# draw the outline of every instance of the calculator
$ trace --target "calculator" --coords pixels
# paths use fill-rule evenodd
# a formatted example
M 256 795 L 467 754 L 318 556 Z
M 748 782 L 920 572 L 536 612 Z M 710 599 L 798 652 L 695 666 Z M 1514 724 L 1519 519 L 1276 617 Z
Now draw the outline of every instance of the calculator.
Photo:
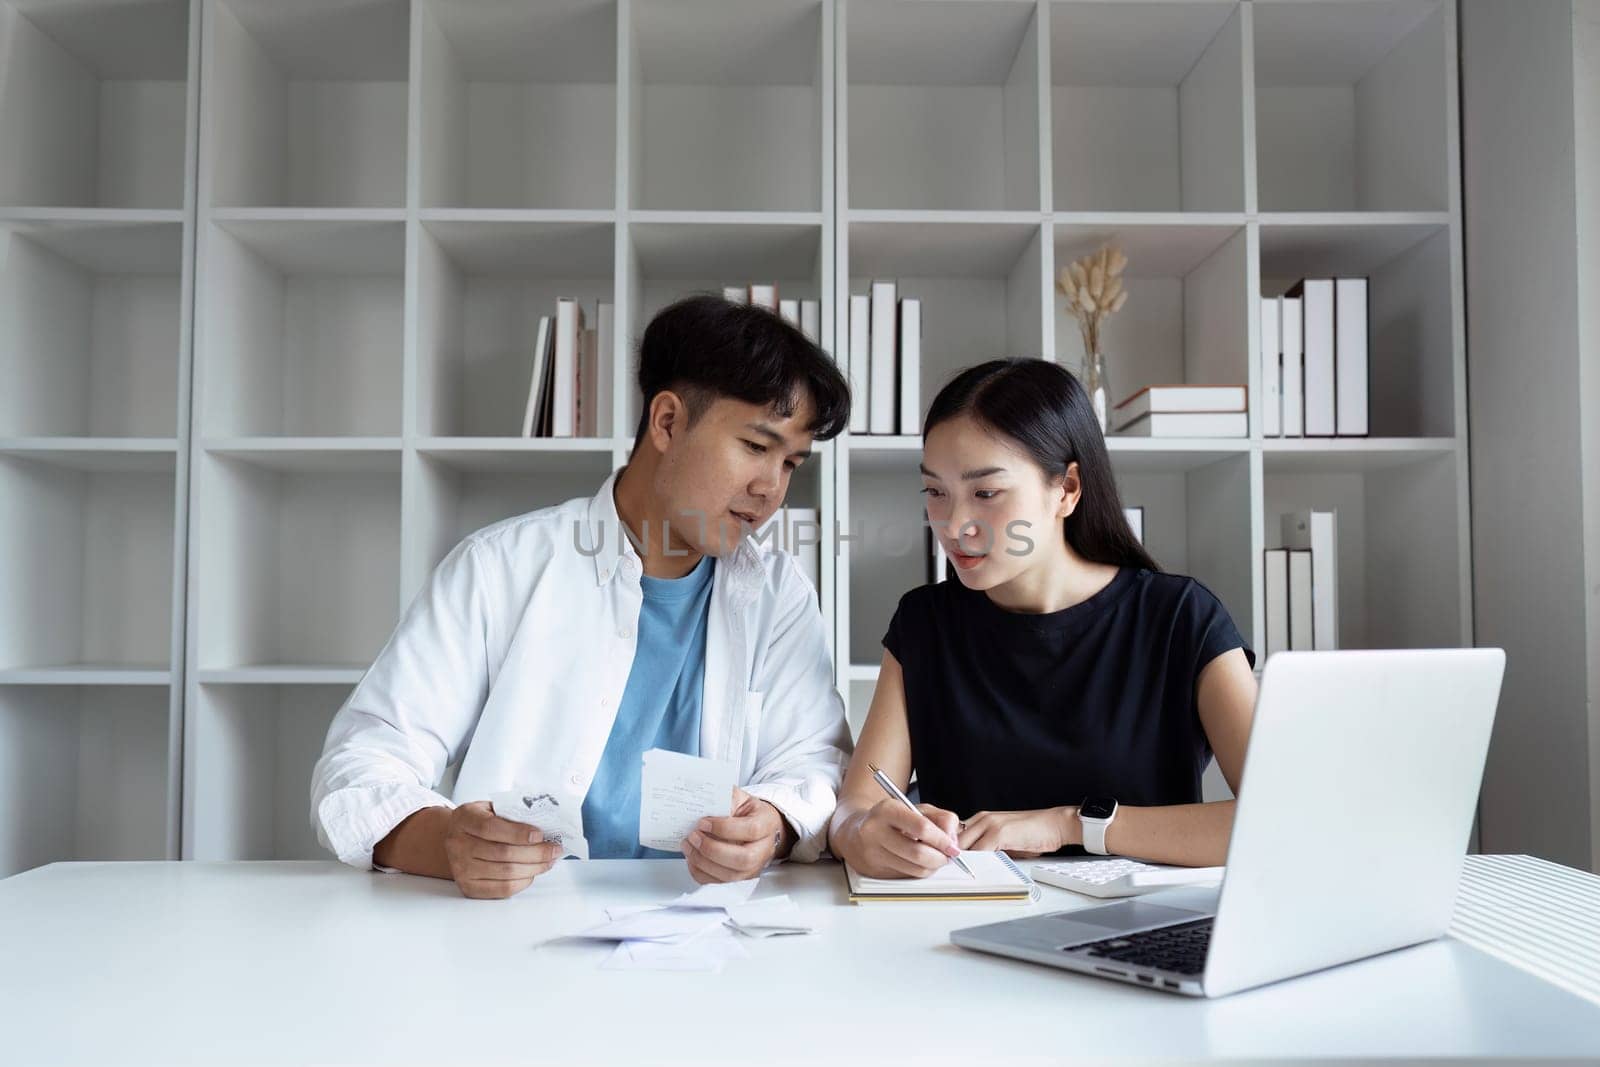
M 1214 885 L 1221 881 L 1225 867 L 1192 868 L 1152 864 L 1130 859 L 1110 858 L 1043 863 L 1036 863 L 1029 872 L 1035 881 L 1099 898 L 1126 897 L 1172 887 Z

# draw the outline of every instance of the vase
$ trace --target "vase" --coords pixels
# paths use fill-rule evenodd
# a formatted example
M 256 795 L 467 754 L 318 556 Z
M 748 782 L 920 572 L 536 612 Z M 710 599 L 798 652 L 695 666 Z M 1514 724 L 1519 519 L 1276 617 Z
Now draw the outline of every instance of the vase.
M 1088 354 L 1080 367 L 1080 377 L 1082 385 L 1089 397 L 1098 422 L 1103 434 L 1108 433 L 1108 422 L 1112 395 L 1104 352 L 1094 351 Z

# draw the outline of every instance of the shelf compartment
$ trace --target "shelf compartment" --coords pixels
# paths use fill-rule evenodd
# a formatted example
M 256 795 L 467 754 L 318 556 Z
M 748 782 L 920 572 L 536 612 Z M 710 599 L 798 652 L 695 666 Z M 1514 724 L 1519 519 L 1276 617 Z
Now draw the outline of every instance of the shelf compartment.
M 32 669 L 96 664 L 117 669 L 167 670 L 171 665 L 175 494 L 175 454 L 164 455 L 164 469 L 103 472 L 78 470 L 12 453 L 0 455 L 0 513 L 9 517 L 0 527 L 0 588 L 7 590 L 0 627 L 0 669 Z
M 888 0 L 863 0 L 847 6 L 846 97 L 840 104 L 847 117 L 848 202 L 851 207 L 989 210 L 1039 210 L 1041 191 L 1038 30 L 1034 3 L 952 1 L 933 4 Z
M 1261 292 L 1265 296 L 1279 296 L 1292 282 L 1305 277 L 1369 277 L 1369 423 L 1372 437 L 1452 437 L 1456 431 L 1456 375 L 1465 369 L 1457 354 L 1451 261 L 1451 231 L 1446 223 L 1408 217 L 1367 219 L 1275 216 L 1260 225 Z
M 193 778 L 186 851 L 198 861 L 329 860 L 333 855 L 321 847 L 312 824 L 309 798 L 312 772 L 322 752 L 331 719 L 352 691 L 349 685 L 201 684 L 193 728 L 191 765 Z
M 1001 221 L 891 222 L 855 221 L 848 228 L 849 293 L 867 294 L 874 280 L 897 280 L 899 296 L 920 297 L 923 317 L 918 424 L 940 388 L 961 369 L 992 359 L 1014 356 L 1035 357 L 1042 355 L 1042 229 L 1039 222 Z
M 207 9 L 207 49 L 201 135 L 206 154 L 201 180 L 206 204 L 224 207 L 302 207 L 405 206 L 407 113 L 410 12 L 406 0 L 375 0 L 358 4 L 329 4 L 316 0 L 214 0 Z
M 0 156 L 0 204 L 33 207 L 182 209 L 185 193 L 189 0 L 94 0 L 69 5 L 45 0 L 11 0 L 0 14 L 0 52 L 6 56 L 6 74 L 0 89 L 0 142 L 8 147 Z
M 379 435 L 400 433 L 404 302 L 405 228 L 400 222 L 321 222 L 303 221 L 229 221 L 210 224 L 203 253 L 206 274 L 198 348 L 201 371 L 200 424 L 209 435 Z
M 1129 295 L 1124 309 L 1106 320 L 1102 336 L 1114 406 L 1151 384 L 1241 385 L 1249 383 L 1249 334 L 1248 241 L 1243 224 L 1215 223 L 1194 224 L 1133 220 L 1115 224 L 1058 217 L 1054 230 L 1056 272 L 1107 243 L 1121 248 L 1129 260 L 1123 283 Z M 1075 318 L 1051 283 L 1056 360 L 1080 375 L 1084 359 L 1082 335 Z
M 428 0 L 417 7 L 421 50 L 421 204 L 426 208 L 613 208 L 616 196 L 617 48 L 617 5 L 609 0 L 551 0 L 537 4 L 484 4 L 462 0 Z
M 679 0 L 673 4 L 633 4 L 629 204 L 642 209 L 821 210 L 823 163 L 823 4 L 815 0 L 772 0 L 757 5 L 731 0 Z
M 446 437 L 510 437 L 520 433 L 529 390 L 540 316 L 555 316 L 558 297 L 578 298 L 592 329 L 598 302 L 615 303 L 615 226 L 609 222 L 439 220 L 423 222 L 419 243 L 417 426 L 422 435 Z M 616 362 L 625 346 L 618 337 L 606 357 Z
M 1051 136 L 1055 211 L 1243 211 L 1245 204 L 1243 17 L 1235 3 L 1058 3 L 1051 4 Z
M 164 686 L 48 686 L 0 684 L 0 806 L 10 814 L 0 827 L 0 878 L 47 863 L 62 861 L 162 860 L 167 858 L 170 690 Z
M 55 221 L 0 224 L 0 378 L 8 384 L 0 392 L 0 436 L 171 437 L 177 430 L 178 369 L 181 338 L 181 275 L 183 228 L 180 224 L 115 224 Z
M 1325 455 L 1313 465 L 1303 464 L 1297 456 L 1268 453 L 1264 456 L 1264 547 L 1281 547 L 1281 514 L 1303 509 L 1335 510 L 1339 582 L 1340 648 L 1421 648 L 1471 645 L 1471 634 L 1463 616 L 1459 495 L 1456 453 L 1417 452 L 1411 461 L 1369 465 L 1361 453 L 1350 454 L 1342 464 Z
M 1390 3 L 1264 2 L 1251 4 L 1253 17 L 1258 205 L 1261 211 L 1445 210 L 1448 206 L 1450 91 L 1449 5 L 1433 0 L 1396 0 Z
M 198 522 L 206 534 L 196 542 L 197 577 L 190 591 L 196 602 L 197 669 L 204 671 L 291 665 L 362 669 L 370 665 L 397 621 L 401 515 L 400 452 L 207 452 L 196 466 Z

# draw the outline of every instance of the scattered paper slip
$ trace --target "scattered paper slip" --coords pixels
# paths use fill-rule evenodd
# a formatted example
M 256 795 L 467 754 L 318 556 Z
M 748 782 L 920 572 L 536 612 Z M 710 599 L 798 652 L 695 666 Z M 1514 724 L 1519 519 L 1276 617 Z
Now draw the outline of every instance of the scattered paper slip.
M 643 754 L 639 842 L 643 846 L 663 851 L 682 853 L 682 843 L 702 818 L 731 815 L 733 791 L 737 783 L 737 767 L 733 762 L 717 761 L 659 749 L 652 749 Z
M 540 829 L 545 840 L 562 844 L 564 857 L 569 856 L 584 860 L 589 858 L 588 846 L 583 834 L 581 810 L 564 808 L 552 794 L 542 792 L 514 790 L 492 794 L 491 805 L 495 814 L 506 819 L 530 825 Z
M 602 965 L 603 969 L 718 972 L 727 961 L 749 956 L 740 942 L 743 938 L 759 939 L 814 933 L 816 927 L 805 919 L 799 907 L 787 895 L 752 901 L 758 878 L 741 882 L 703 886 L 661 906 L 617 905 L 606 908 L 607 921 L 571 936 L 572 940 L 617 942 L 617 947 Z

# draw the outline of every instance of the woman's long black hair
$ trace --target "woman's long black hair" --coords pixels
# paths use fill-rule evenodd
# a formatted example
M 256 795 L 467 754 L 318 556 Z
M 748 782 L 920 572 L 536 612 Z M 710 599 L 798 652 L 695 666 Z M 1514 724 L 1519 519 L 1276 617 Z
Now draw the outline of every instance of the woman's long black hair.
M 962 371 L 938 393 L 926 416 L 923 438 L 940 423 L 966 413 L 984 426 L 1017 442 L 1052 479 L 1062 478 L 1072 462 L 1077 462 L 1082 494 L 1076 507 L 1064 523 L 1065 540 L 1079 556 L 1094 563 L 1160 570 L 1132 532 L 1124 515 L 1104 438 L 1086 392 L 1074 376 L 1062 366 L 1029 357 L 990 361 Z

